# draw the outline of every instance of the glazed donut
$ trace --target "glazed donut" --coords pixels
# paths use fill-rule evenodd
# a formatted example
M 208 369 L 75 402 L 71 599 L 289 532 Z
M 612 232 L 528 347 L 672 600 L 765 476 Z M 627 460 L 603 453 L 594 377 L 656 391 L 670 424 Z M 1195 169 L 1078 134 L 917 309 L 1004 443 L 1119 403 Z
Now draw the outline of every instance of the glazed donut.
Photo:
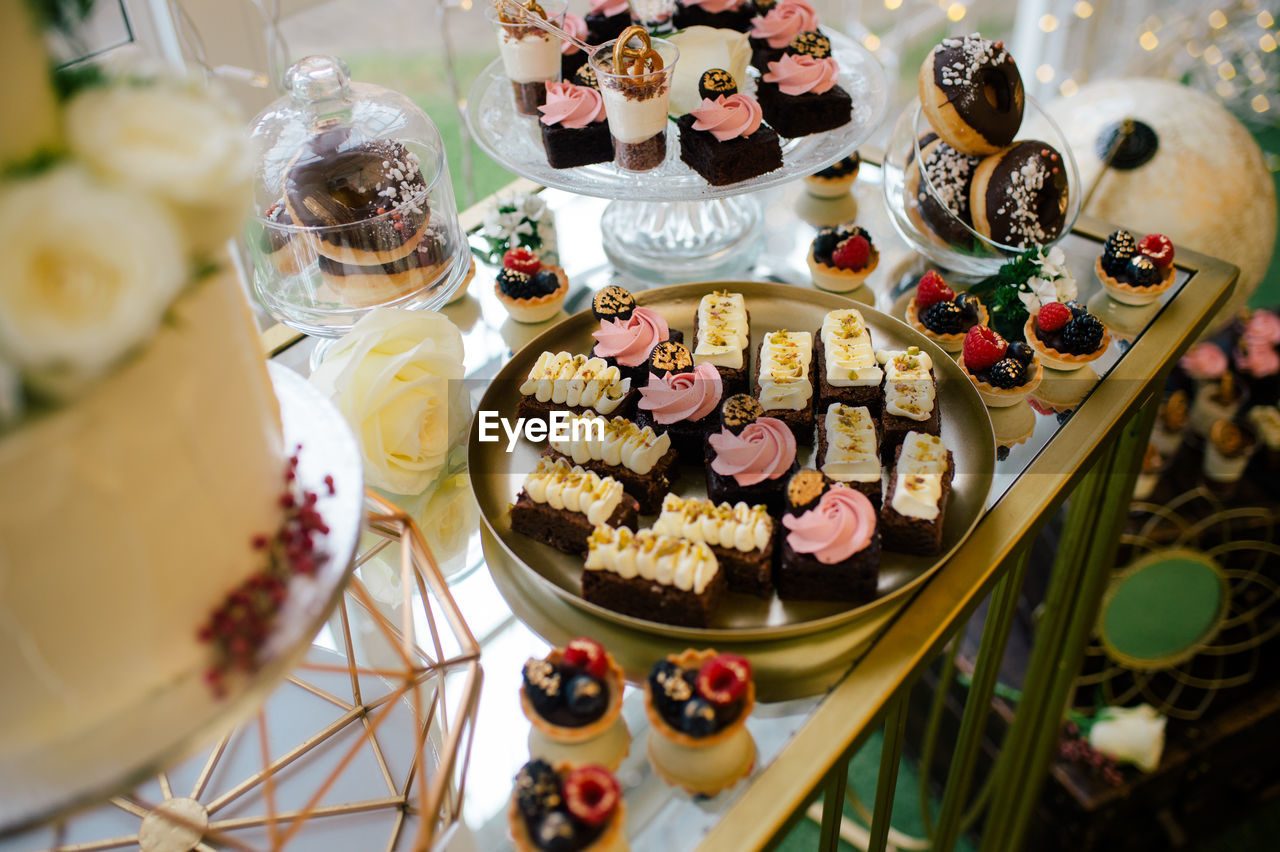
M 908 190 L 915 197 L 922 220 L 937 236 L 950 245 L 971 246 L 974 241 L 973 234 L 964 226 L 973 227 L 970 200 L 971 185 L 976 171 L 983 158 L 961 154 L 940 139 L 935 138 L 921 148 L 921 167 L 911 166 L 908 175 Z M 921 168 L 929 184 L 921 176 Z
M 344 129 L 319 133 L 294 159 L 286 170 L 284 185 L 284 204 L 292 220 L 302 226 L 325 229 L 314 233 L 319 254 L 338 263 L 363 266 L 391 263 L 412 254 L 430 219 L 425 192 L 426 186 L 416 155 L 399 142 L 383 139 L 349 145 L 351 133 Z
M 431 285 L 445 272 L 452 257 L 447 250 L 447 243 L 437 232 L 432 231 L 421 236 L 413 250 L 403 258 L 383 264 L 365 265 L 347 264 L 322 255 L 318 260 L 322 280 L 342 304 L 349 307 L 369 307 L 387 304 L 418 292 Z
M 1013 59 L 1000 42 L 991 42 L 975 33 L 965 37 L 944 39 L 924 60 L 918 78 L 918 92 L 924 115 L 938 135 L 958 152 L 970 155 L 991 155 L 1013 142 L 1021 123 L 1025 98 L 1021 77 Z
M 1068 179 L 1062 155 L 1048 144 L 1037 140 L 1024 140 L 982 160 L 973 177 L 970 193 L 970 205 L 975 231 L 1000 244 L 1017 248 L 1026 248 L 1051 242 L 1059 236 L 1065 224 L 1069 195 Z

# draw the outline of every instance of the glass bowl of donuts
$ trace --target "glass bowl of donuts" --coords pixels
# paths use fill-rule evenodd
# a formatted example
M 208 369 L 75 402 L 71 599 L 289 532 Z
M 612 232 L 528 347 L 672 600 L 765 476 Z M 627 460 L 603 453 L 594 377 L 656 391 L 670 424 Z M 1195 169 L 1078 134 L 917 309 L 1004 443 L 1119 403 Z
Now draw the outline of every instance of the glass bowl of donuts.
M 896 231 L 916 250 L 952 273 L 977 277 L 990 274 L 1011 257 L 1033 247 L 1053 245 L 1072 229 L 1080 210 L 1079 175 L 1068 143 L 1053 119 L 1032 99 L 1025 96 L 1016 63 L 1001 44 L 975 35 L 944 39 L 925 59 L 919 75 L 919 96 L 905 109 L 895 125 L 885 151 L 883 192 Z
M 470 268 L 470 253 L 460 225 L 442 138 L 431 119 L 405 96 L 386 88 L 350 81 L 345 65 L 334 57 L 312 56 L 299 61 L 286 72 L 286 95 L 257 115 L 250 130 L 258 157 L 255 185 L 255 213 L 246 226 L 246 237 L 254 267 L 254 288 L 263 305 L 277 319 L 308 334 L 329 337 L 342 335 L 373 307 L 433 308 L 444 305 L 465 280 Z

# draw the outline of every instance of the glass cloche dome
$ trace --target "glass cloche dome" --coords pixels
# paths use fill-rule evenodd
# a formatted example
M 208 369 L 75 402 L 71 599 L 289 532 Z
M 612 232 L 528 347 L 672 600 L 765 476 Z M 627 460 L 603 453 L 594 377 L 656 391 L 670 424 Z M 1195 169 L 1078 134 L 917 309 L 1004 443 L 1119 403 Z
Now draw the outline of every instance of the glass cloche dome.
M 247 237 L 255 268 L 255 289 L 266 308 L 280 321 L 312 335 L 336 336 L 345 332 L 370 308 L 388 305 L 407 308 L 430 308 L 445 304 L 466 278 L 470 263 L 469 248 L 460 226 L 442 138 L 431 119 L 405 96 L 383 87 L 350 81 L 345 63 L 330 56 L 310 56 L 296 63 L 286 74 L 286 94 L 255 117 L 251 130 L 258 158 L 255 183 L 256 215 L 249 221 Z

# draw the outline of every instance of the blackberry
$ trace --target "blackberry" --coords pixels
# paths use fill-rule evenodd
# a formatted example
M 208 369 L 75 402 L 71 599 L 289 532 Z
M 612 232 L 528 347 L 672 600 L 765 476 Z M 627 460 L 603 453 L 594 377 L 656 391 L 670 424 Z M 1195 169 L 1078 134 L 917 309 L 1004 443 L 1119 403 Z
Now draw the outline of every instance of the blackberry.
M 565 704 L 573 715 L 583 719 L 592 719 L 598 717 L 603 711 L 607 702 L 608 695 L 601 681 L 588 674 L 581 674 L 570 679 L 565 688 Z
M 530 659 L 525 664 L 522 672 L 525 693 L 536 711 L 545 717 L 557 709 L 564 703 L 565 695 L 562 676 L 553 663 L 539 659 Z
M 1004 389 L 1012 389 L 1024 383 L 1024 375 L 1025 369 L 1023 365 L 1012 358 L 1006 357 L 994 364 L 990 369 L 989 381 L 994 386 Z
M 967 293 L 963 293 L 956 296 L 954 302 L 961 310 L 963 319 L 966 323 L 975 324 L 979 321 L 980 315 L 980 300 L 976 296 Z
M 1124 230 L 1117 230 L 1109 235 L 1104 243 L 1101 261 L 1104 271 L 1114 277 L 1118 276 L 1123 272 L 1128 261 L 1137 251 L 1136 242 L 1132 234 Z
M 533 275 L 530 281 L 530 285 L 533 291 L 534 296 L 546 295 L 555 292 L 560 286 L 560 279 L 552 269 L 543 268 Z
M 551 765 L 541 759 L 534 759 L 525 764 L 518 773 L 515 779 L 515 786 L 518 810 L 531 822 L 541 819 L 545 815 L 561 807 L 563 802 L 559 777 Z
M 1152 287 L 1161 283 L 1162 277 L 1161 272 L 1152 259 L 1143 254 L 1137 254 L 1130 258 L 1124 269 L 1124 278 L 1134 287 Z
M 502 293 L 513 299 L 523 299 L 532 297 L 531 276 L 518 270 L 503 268 L 498 274 L 496 280 Z
M 920 318 L 921 323 L 929 330 L 936 334 L 959 334 L 963 329 L 963 323 L 964 317 L 962 309 L 954 302 L 945 301 L 936 303 L 926 308 Z
M 1029 366 L 1034 357 L 1034 352 L 1028 344 L 1021 342 L 1016 342 L 1009 344 L 1006 353 L 1006 357 L 1020 363 L 1024 367 Z
M 1085 314 L 1070 321 L 1063 330 L 1063 344 L 1069 354 L 1084 355 L 1095 352 L 1101 344 L 1104 333 L 1103 323 L 1096 317 L 1090 314 Z
M 1001 445 L 997 447 L 996 457 L 998 461 L 1004 461 L 1010 456 L 1010 447 L 1005 445 Z
M 831 265 L 831 257 L 834 251 L 843 238 L 835 228 L 822 228 L 813 244 L 813 248 L 815 259 L 827 265 Z

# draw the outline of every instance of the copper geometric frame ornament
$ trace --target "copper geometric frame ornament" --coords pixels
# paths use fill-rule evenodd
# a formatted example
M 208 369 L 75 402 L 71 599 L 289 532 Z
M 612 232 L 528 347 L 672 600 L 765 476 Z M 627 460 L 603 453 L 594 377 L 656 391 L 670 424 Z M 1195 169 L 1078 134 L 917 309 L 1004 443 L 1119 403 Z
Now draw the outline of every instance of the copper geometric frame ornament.
M 68 842 L 68 821 L 57 825 L 49 852 L 84 852 L 136 847 L 148 852 L 215 852 L 219 849 L 276 852 L 290 846 L 311 821 L 382 812 L 392 821 L 386 849 L 430 850 L 444 845 L 460 817 L 482 677 L 479 647 L 453 599 L 421 532 L 406 514 L 377 495 L 366 492 L 366 528 L 375 540 L 356 557 L 358 567 L 385 549 L 399 543 L 400 624 L 393 624 L 358 575 L 353 574 L 331 623 L 346 660 L 302 662 L 287 679 L 289 684 L 332 706 L 337 718 L 292 746 L 273 756 L 265 708 L 215 744 L 187 792 L 175 790 L 171 772 L 158 776 L 159 801 L 148 802 L 136 792 L 110 799 L 109 806 L 139 819 L 137 831 L 100 840 Z M 337 763 L 319 779 L 309 779 L 304 804 L 278 807 L 277 793 L 283 774 L 326 749 L 337 749 L 325 757 Z M 384 786 L 348 801 L 332 801 L 331 791 L 357 754 L 364 754 L 371 748 Z M 404 777 L 394 779 L 388 755 L 376 734 L 390 714 L 412 712 L 412 741 Z M 210 783 L 234 738 L 243 743 L 255 727 L 258 770 L 218 791 Z M 375 625 L 393 661 L 377 668 L 357 663 L 352 621 Z M 315 683 L 320 677 L 350 683 L 350 700 Z M 262 812 L 245 814 L 247 800 Z

